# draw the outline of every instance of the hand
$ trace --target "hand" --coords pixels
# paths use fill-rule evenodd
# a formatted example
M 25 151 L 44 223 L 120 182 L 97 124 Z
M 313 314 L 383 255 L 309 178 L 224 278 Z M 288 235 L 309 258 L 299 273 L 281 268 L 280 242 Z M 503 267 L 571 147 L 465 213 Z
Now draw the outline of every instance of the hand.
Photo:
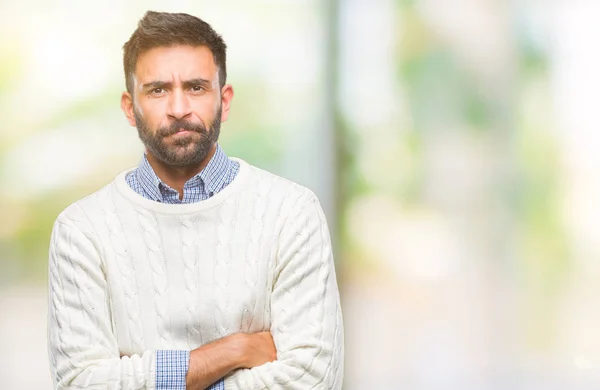
M 204 389 L 232 371 L 241 368 L 252 368 L 276 360 L 277 352 L 271 335 L 269 331 L 252 334 L 238 333 L 214 341 L 191 351 L 188 371 L 186 377 L 186 384 L 188 390 Z
M 242 364 L 242 368 L 250 368 L 262 365 L 266 363 L 271 362 L 277 359 L 277 353 L 271 333 L 267 331 L 251 334 L 243 334 L 244 351 Z

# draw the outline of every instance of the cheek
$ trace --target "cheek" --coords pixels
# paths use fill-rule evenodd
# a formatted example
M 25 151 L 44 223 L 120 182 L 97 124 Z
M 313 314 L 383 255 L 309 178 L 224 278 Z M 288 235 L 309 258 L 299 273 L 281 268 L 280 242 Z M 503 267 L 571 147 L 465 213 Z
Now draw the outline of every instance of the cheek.
M 166 115 L 163 103 L 157 99 L 152 101 L 145 101 L 140 104 L 134 105 L 134 109 L 136 113 L 141 119 L 143 118 L 145 123 L 153 128 L 160 125 L 163 125 L 164 119 Z
M 142 96 L 136 96 L 136 98 L 133 104 L 133 107 L 135 112 L 138 116 L 143 117 L 147 116 L 149 113 L 151 114 L 153 110 L 152 106 L 152 102 L 148 101 L 145 97 L 146 96 L 140 95 Z
M 210 98 L 206 97 L 202 97 L 194 101 L 194 105 L 193 110 L 196 115 L 200 119 L 204 122 L 208 121 L 209 122 L 204 124 L 209 125 L 217 113 L 220 106 L 220 99 Z
M 134 113 L 137 115 L 142 118 L 144 118 L 144 111 L 143 109 L 140 105 L 136 104 L 135 104 L 133 105 Z

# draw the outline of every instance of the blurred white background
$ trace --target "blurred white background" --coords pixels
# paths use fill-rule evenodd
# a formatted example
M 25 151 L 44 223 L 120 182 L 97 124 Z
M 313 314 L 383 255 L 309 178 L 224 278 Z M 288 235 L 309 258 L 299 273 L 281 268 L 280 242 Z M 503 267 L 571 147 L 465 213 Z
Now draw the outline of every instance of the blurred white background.
M 335 251 L 346 329 L 346 389 L 545 389 L 598 389 L 600 385 L 600 220 L 600 144 L 599 128 L 600 54 L 598 47 L 600 2 L 584 0 L 475 0 L 179 1 L 79 2 L 75 1 L 3 0 L 0 4 L 0 321 L 0 388 L 22 390 L 51 388 L 46 348 L 46 275 L 48 242 L 53 221 L 64 207 L 110 181 L 119 172 L 138 163 L 143 151 L 135 130 L 127 125 L 118 104 L 124 86 L 121 49 L 146 9 L 191 13 L 209 22 L 228 43 L 228 74 L 236 92 L 230 120 L 223 126 L 221 143 L 227 153 L 313 188 L 322 201 L 336 245 Z

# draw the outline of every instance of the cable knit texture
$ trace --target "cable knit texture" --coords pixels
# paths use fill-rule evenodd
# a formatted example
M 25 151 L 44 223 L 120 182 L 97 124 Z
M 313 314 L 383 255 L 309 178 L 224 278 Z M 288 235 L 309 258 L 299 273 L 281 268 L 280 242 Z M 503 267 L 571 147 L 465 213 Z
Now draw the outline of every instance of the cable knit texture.
M 49 315 L 48 338 L 52 377 L 58 389 L 155 389 L 156 349 L 191 350 L 211 341 L 238 332 L 271 331 L 278 353 L 277 360 L 255 368 L 235 370 L 225 378 L 225 389 L 341 389 L 343 373 L 343 328 L 339 298 L 327 224 L 317 198 L 306 188 L 235 159 L 240 163 L 240 170 L 234 181 L 222 191 L 206 201 L 182 205 L 163 204 L 143 198 L 127 185 L 124 172 L 106 187 L 68 207 L 56 220 L 51 238 L 49 268 Z

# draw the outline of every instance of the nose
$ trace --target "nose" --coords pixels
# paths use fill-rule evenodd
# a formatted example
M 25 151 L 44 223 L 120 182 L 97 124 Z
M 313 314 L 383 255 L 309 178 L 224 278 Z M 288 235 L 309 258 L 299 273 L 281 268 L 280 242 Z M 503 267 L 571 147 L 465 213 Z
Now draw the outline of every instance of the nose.
M 183 119 L 191 114 L 191 107 L 188 98 L 183 90 L 176 87 L 170 97 L 168 115 L 175 119 Z

